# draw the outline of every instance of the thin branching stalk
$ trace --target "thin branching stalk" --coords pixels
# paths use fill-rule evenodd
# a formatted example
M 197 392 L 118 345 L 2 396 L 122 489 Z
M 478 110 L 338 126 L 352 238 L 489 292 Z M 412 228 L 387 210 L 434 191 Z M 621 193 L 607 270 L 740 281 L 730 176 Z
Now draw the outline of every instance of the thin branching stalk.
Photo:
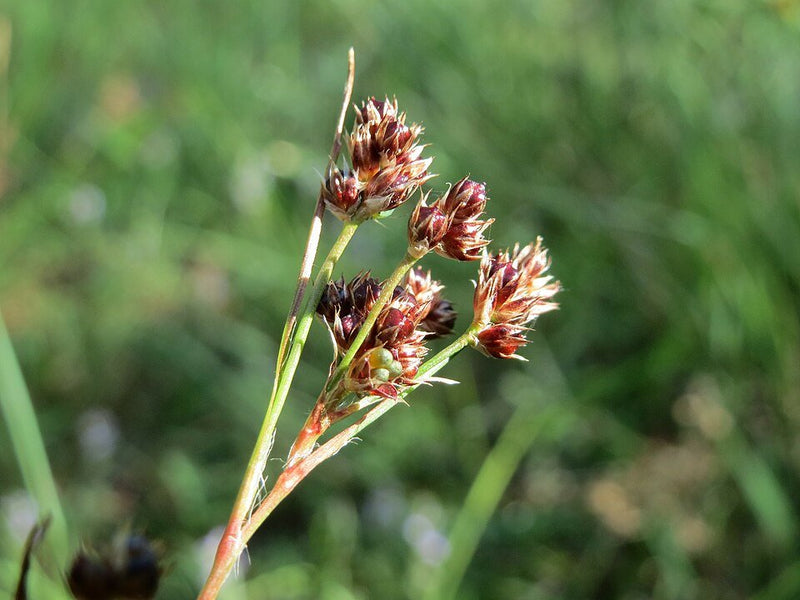
M 340 235 L 320 269 L 315 280 L 314 286 L 308 297 L 304 310 L 299 319 L 293 342 L 285 362 L 285 366 L 280 378 L 274 404 L 270 405 L 267 413 L 266 420 L 272 422 L 272 431 L 288 394 L 298 363 L 314 317 L 315 311 L 323 292 L 325 286 L 330 279 L 335 266 L 358 227 L 360 223 L 351 221 L 344 224 Z
M 284 470 L 265 499 L 254 512 L 242 532 L 242 538 L 246 543 L 285 497 L 315 468 L 321 463 L 335 455 L 348 444 L 365 428 L 403 400 L 383 398 L 355 423 L 346 428 L 306 456 Z M 476 330 L 474 326 L 471 327 L 444 349 L 423 364 L 418 371 L 420 380 L 433 375 L 445 366 L 451 358 L 471 343 Z M 401 399 L 417 388 L 419 384 L 408 388 L 401 393 Z M 230 568 L 234 567 L 232 562 Z
M 218 552 L 212 572 L 197 600 L 210 600 L 215 599 L 229 573 L 233 570 L 241 550 L 267 518 L 280 503 L 314 468 L 337 453 L 348 444 L 364 429 L 401 401 L 392 399 L 383 399 L 355 423 L 345 429 L 322 445 L 309 455 L 284 470 L 278 478 L 269 493 L 255 510 L 239 532 L 238 548 L 240 552 L 228 552 L 222 555 Z M 472 326 L 456 340 L 420 367 L 420 377 L 433 375 L 446 365 L 451 358 L 469 344 L 474 334 Z M 418 386 L 414 386 L 402 392 L 403 397 Z
M 253 507 L 254 500 L 260 487 L 265 466 L 270 453 L 278 418 L 282 410 L 312 322 L 315 308 L 335 266 L 358 227 L 358 223 L 350 222 L 344 224 L 341 233 L 331 249 L 315 279 L 314 287 L 308 295 L 305 309 L 298 320 L 297 328 L 274 395 L 270 403 L 224 533 L 218 547 L 210 575 L 199 597 L 201 599 L 211 599 L 216 597 L 223 583 L 246 543 L 241 534 L 242 528 Z
M 234 567 L 243 548 L 281 501 L 317 466 L 337 453 L 345 446 L 362 430 L 397 404 L 399 400 L 383 399 L 358 421 L 332 438 L 313 452 L 285 469 L 278 478 L 268 494 L 238 531 L 235 539 L 228 538 L 228 531 L 224 534 L 208 579 L 197 600 L 212 600 L 216 598 L 225 580 Z M 472 334 L 470 330 L 420 368 L 422 374 L 432 374 L 445 366 L 449 359 L 467 345 Z M 409 388 L 404 394 L 409 392 L 414 388 Z M 223 543 L 227 544 L 223 553 Z

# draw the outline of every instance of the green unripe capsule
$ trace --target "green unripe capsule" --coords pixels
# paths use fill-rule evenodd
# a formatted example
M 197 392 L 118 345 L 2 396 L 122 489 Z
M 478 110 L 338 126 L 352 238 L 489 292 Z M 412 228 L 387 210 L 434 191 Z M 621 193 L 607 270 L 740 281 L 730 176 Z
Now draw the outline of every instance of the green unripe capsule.
M 369 359 L 369 364 L 372 369 L 385 369 L 395 361 L 392 354 L 388 349 L 381 347 L 382 348 L 377 348 L 370 352 Z
M 403 372 L 403 366 L 400 362 L 396 360 L 392 360 L 388 366 L 388 370 L 391 374 L 391 375 L 395 377 L 401 375 Z
M 382 368 L 378 368 L 371 371 L 371 378 L 383 382 L 388 382 L 390 377 L 390 372 L 386 369 Z

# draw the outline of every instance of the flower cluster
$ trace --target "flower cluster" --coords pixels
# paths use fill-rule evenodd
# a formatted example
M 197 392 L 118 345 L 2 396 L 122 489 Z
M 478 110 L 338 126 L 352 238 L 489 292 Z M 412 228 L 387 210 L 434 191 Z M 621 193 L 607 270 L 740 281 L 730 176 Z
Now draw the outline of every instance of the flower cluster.
M 371 98 L 356 109 L 356 117 L 354 129 L 347 139 L 347 143 L 351 167 L 341 170 L 334 166 L 330 168 L 323 190 L 324 201 L 333 214 L 345 221 L 362 221 L 392 210 L 407 200 L 415 190 L 432 176 L 427 171 L 433 159 L 420 157 L 424 147 L 416 142 L 424 129 L 418 124 L 405 125 L 406 114 L 398 110 L 397 101 L 387 99 L 381 101 Z
M 495 219 L 479 220 L 487 203 L 485 184 L 472 181 L 465 177 L 449 188 L 445 194 L 428 206 L 426 202 L 427 197 L 423 197 L 410 217 L 408 226 L 409 248 L 412 255 L 419 257 L 432 250 L 443 256 L 461 261 L 470 261 L 479 259 L 483 248 L 490 242 L 483 237 L 484 232 Z
M 417 371 L 428 350 L 425 344 L 427 339 L 448 334 L 452 331 L 456 316 L 451 303 L 440 296 L 444 286 L 419 269 L 409 271 L 403 286 L 394 288 L 391 299 L 381 311 L 373 329 L 355 356 L 343 380 L 345 390 L 363 395 L 373 394 L 393 398 L 397 397 L 400 387 L 414 384 Z M 330 330 L 339 355 L 344 354 L 350 346 L 381 291 L 381 284 L 367 273 L 357 276 L 347 284 L 343 279 L 329 283 L 317 308 L 317 312 L 324 320 Z
M 547 274 L 551 261 L 540 237 L 537 241 L 520 249 L 518 245 L 510 252 L 486 253 L 481 261 L 479 277 L 474 296 L 475 323 L 479 329 L 475 341 L 476 347 L 489 356 L 500 358 L 521 358 L 515 351 L 527 343 L 525 333 L 538 316 L 559 307 L 552 299 L 560 289 L 560 283 Z

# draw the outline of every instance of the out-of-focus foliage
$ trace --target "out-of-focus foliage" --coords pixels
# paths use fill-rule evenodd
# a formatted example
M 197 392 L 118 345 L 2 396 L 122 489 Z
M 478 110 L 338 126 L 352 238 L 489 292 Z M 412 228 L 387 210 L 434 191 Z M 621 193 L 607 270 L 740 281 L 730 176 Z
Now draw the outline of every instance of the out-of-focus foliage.
M 449 551 L 445 538 L 476 473 L 513 412 L 526 409 L 533 430 L 540 412 L 556 419 L 524 443 L 530 446 L 485 533 L 457 594 L 464 599 L 705 598 L 780 600 L 800 597 L 800 444 L 800 6 L 794 0 L 441 2 L 112 2 L 5 1 L 0 6 L 0 30 L 11 51 L 0 84 L 0 305 L 32 395 L 75 541 L 106 540 L 126 525 L 162 541 L 167 569 L 159 599 L 188 598 L 199 589 L 219 527 L 226 518 L 266 403 L 275 351 L 331 137 L 351 43 L 357 52 L 356 98 L 394 93 L 412 120 L 424 122 L 440 190 L 466 173 L 488 184 L 497 247 L 544 236 L 563 284 L 562 309 L 541 319 L 525 364 L 493 362 L 473 352 L 460 356 L 445 374 L 462 385 L 424 390 L 363 434 L 363 440 L 323 466 L 276 512 L 252 543 L 243 593 L 252 598 L 419 598 Z M 0 590 L 10 591 L 26 529 L 34 520 L 4 429 L 0 433 Z M 381 225 L 364 226 L 337 271 L 348 278 L 364 267 L 386 276 L 402 252 L 407 207 Z M 280 457 L 311 406 L 331 355 L 325 333 L 316 328 L 275 444 Z M 475 268 L 429 257 L 423 263 L 444 280 L 466 326 Z M 339 225 L 330 219 L 322 244 L 329 243 Z

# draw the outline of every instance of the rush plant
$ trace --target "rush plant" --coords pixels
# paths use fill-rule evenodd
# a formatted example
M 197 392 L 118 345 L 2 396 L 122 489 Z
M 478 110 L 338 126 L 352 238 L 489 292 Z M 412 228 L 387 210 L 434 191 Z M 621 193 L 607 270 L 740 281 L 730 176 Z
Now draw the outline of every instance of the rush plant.
M 419 385 L 451 381 L 435 376 L 455 354 L 470 346 L 491 357 L 522 359 L 517 351 L 528 342 L 526 336 L 539 315 L 558 308 L 553 299 L 561 285 L 548 273 L 550 260 L 541 238 L 523 247 L 491 253 L 484 235 L 494 219 L 483 216 L 488 200 L 485 184 L 464 177 L 435 199 L 420 189 L 433 176 L 429 171 L 433 158 L 425 156 L 425 146 L 419 142 L 424 128 L 408 121 L 395 100 L 369 98 L 356 107 L 352 131 L 345 133 L 344 124 L 353 86 L 354 61 L 351 49 L 347 83 L 326 174 L 321 185 L 298 278 L 297 289 L 281 338 L 273 388 L 262 426 L 209 575 L 199 597 L 204 600 L 215 599 L 250 538 L 282 500 L 317 466 L 337 453 L 362 430 L 405 399 Z M 329 330 L 335 357 L 323 388 L 288 453 L 282 471 L 267 490 L 263 486 L 265 466 L 271 452 L 279 415 L 287 398 L 314 317 Z M 334 268 L 356 231 L 367 221 L 381 219 L 417 194 L 421 195 L 407 223 L 408 248 L 392 273 L 382 281 L 363 271 L 349 280 L 332 280 Z M 452 334 L 456 319 L 452 304 L 443 297 L 444 286 L 416 264 L 430 252 L 457 261 L 480 261 L 471 322 L 448 346 L 430 358 L 427 343 L 431 339 Z M 342 221 L 341 232 L 312 280 L 311 276 L 325 209 Z M 331 426 L 345 418 L 358 416 L 356 421 L 335 435 L 325 437 Z

